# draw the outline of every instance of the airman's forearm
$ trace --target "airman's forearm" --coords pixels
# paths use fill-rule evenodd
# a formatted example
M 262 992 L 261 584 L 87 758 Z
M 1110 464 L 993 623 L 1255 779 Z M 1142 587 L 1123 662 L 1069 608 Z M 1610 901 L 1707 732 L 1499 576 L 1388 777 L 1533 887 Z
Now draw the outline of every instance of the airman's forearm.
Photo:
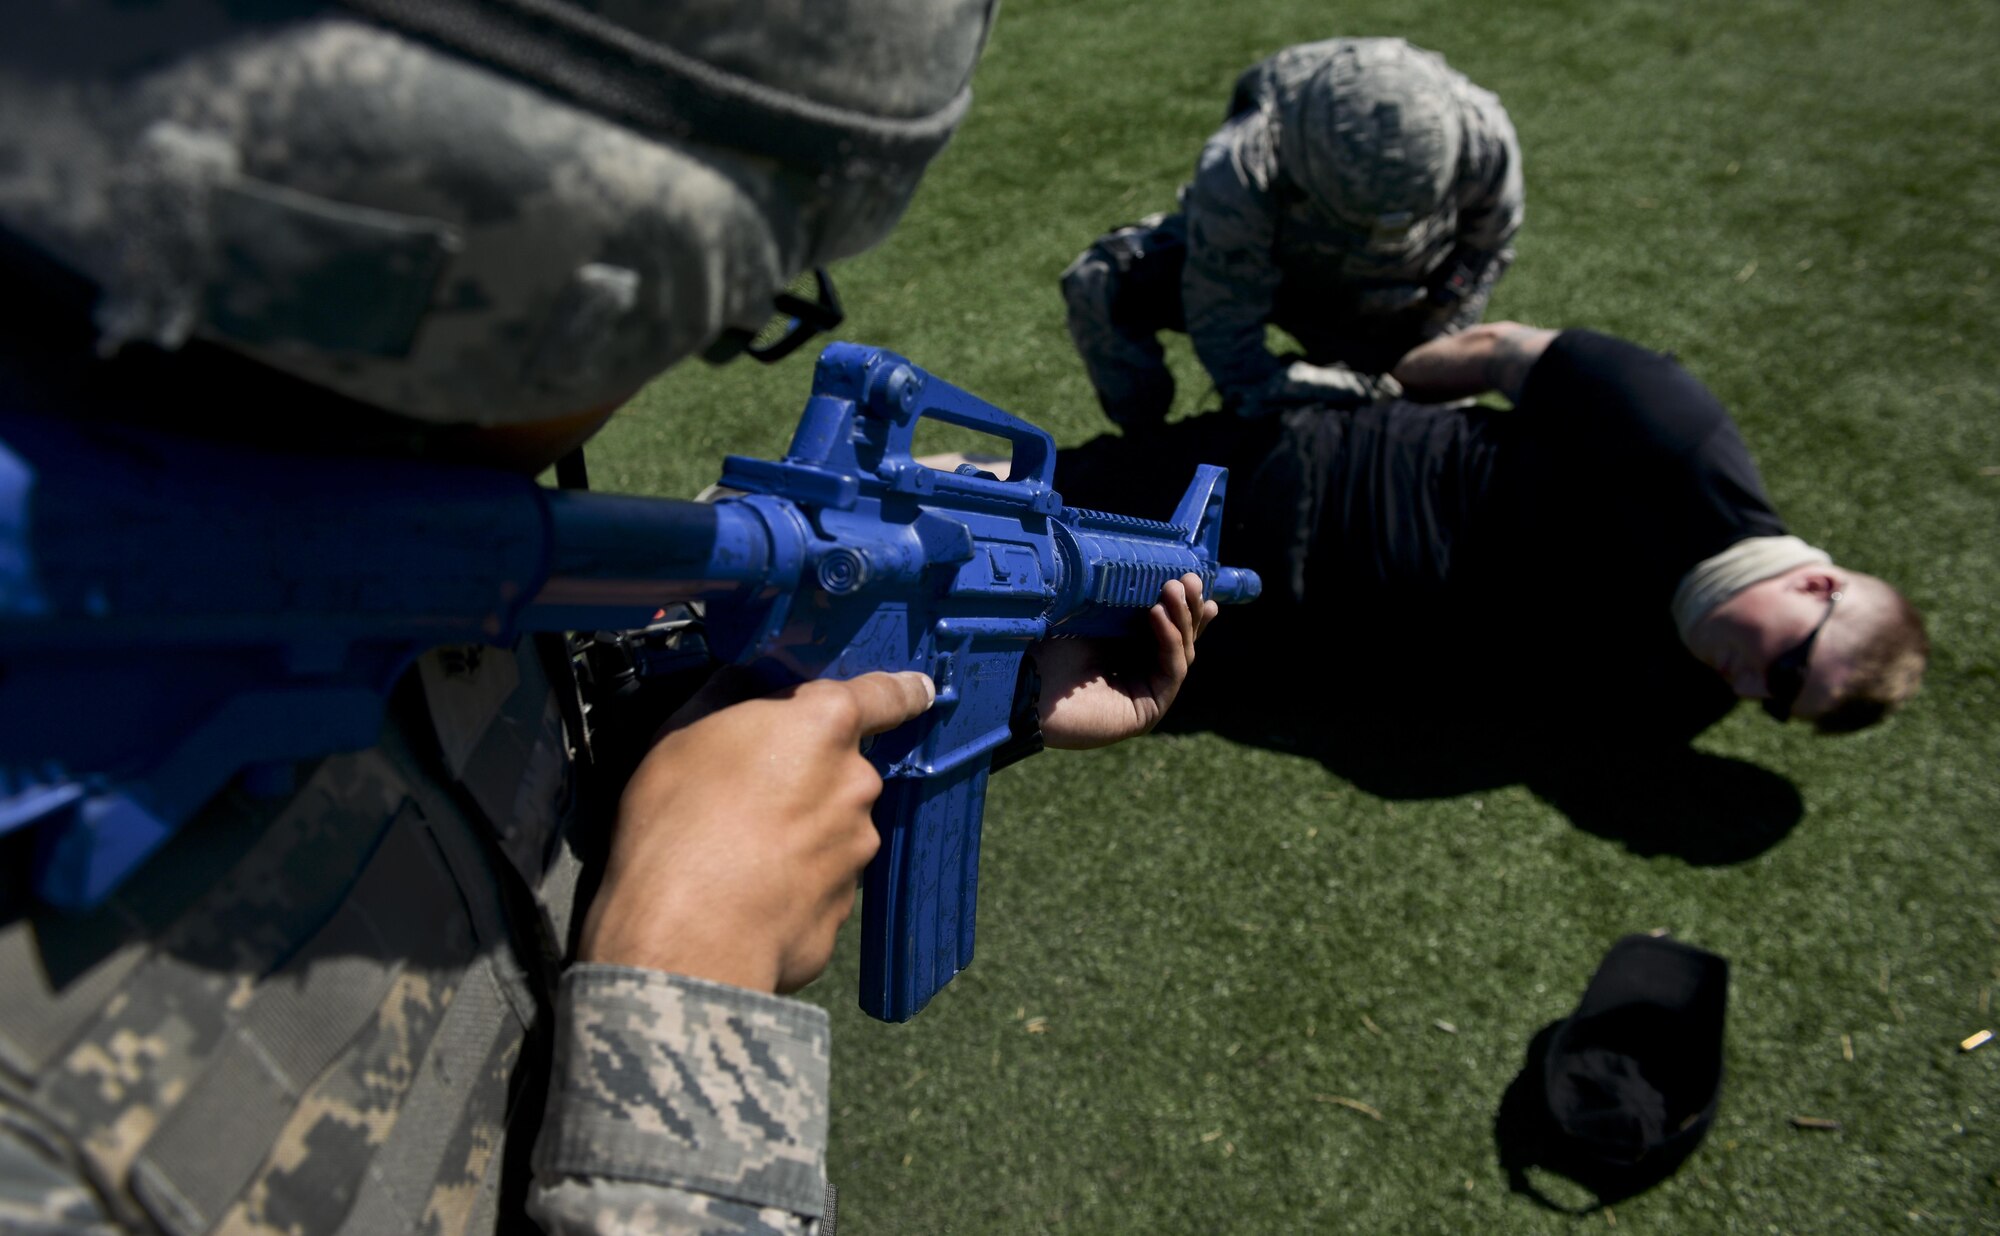
M 1444 403 L 1496 390 L 1517 402 L 1529 371 L 1558 333 L 1513 322 L 1487 323 L 1428 342 L 1405 355 L 1393 373 L 1411 398 Z

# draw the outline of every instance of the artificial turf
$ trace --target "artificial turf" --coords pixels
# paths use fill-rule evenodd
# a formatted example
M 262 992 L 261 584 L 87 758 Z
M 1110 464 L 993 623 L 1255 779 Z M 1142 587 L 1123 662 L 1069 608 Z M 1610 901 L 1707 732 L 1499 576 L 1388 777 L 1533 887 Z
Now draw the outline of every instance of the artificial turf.
M 838 270 L 852 339 L 885 346 L 1076 443 L 1103 427 L 1064 331 L 1055 275 L 1101 229 L 1168 206 L 1242 67 L 1285 44 L 1340 34 L 1400 34 L 1438 51 L 1508 104 L 1524 145 L 1529 216 L 1488 317 L 1597 327 L 1676 353 L 1734 409 L 1781 513 L 1806 538 L 1899 584 L 1928 617 L 1936 655 L 1920 700 L 1879 732 L 1825 740 L 1742 709 L 1701 739 L 1695 756 L 1645 778 L 1608 777 L 1581 793 L 1516 782 L 1448 742 L 1384 776 L 1370 757 L 1270 735 L 1249 743 L 1189 732 L 1029 760 L 995 779 L 987 810 L 976 962 L 908 1026 L 882 1026 L 857 1012 L 852 927 L 830 973 L 805 994 L 834 1013 L 835 1069 L 831 1164 L 846 1232 L 1119 1232 L 1752 1232 L 2000 1231 L 2000 1043 L 1963 1054 L 1960 1040 L 2000 1021 L 2000 590 L 2000 6 L 1989 0 L 1516 4 L 1007 0 L 978 75 L 973 113 L 887 244 Z M 1619 934 L 1661 926 L 1733 963 L 1722 1108 L 1704 1144 L 1673 1178 L 1638 1196 L 1573 1218 L 1512 1190 L 1497 1156 L 1494 1117 L 1536 1031 L 1572 1008 L 1598 958 Z M 721 453 L 781 454 L 811 377 L 804 358 L 768 369 L 685 367 L 651 387 L 593 448 L 599 486 L 686 495 L 714 478 Z M 1615 666 L 1569 664 L 1551 635 L 1551 682 L 1610 727 L 1647 703 L 1621 691 Z M 1188 350 L 1175 346 L 1185 413 L 1209 398 Z M 1287 658 L 1365 655 L 1365 650 L 1277 649 L 1269 689 L 1288 690 Z M 1551 604 L 1551 626 L 1590 619 L 1588 588 Z M 1589 1194 L 1537 1173 L 1549 1201 L 1585 1208 Z M 1795 1128 L 1795 1115 L 1838 1121 L 1838 1130 Z

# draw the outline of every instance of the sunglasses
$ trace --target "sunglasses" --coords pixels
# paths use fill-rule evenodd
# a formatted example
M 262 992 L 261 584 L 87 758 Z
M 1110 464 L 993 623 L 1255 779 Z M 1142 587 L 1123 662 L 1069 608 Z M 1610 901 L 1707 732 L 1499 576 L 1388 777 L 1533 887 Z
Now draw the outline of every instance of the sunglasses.
M 709 362 L 719 364 L 745 353 L 760 363 L 771 364 L 781 360 L 818 335 L 839 327 L 845 314 L 830 277 L 824 268 L 815 268 L 796 277 L 788 287 L 774 297 L 772 315 L 763 328 L 755 332 L 734 328 L 724 331 L 703 355 Z
M 1829 593 L 1825 610 L 1820 619 L 1802 641 L 1779 656 L 1770 666 L 1766 680 L 1767 697 L 1762 702 L 1763 710 L 1774 720 L 1784 722 L 1788 720 L 1807 679 L 1809 658 L 1816 640 L 1830 618 L 1843 593 L 1836 591 Z

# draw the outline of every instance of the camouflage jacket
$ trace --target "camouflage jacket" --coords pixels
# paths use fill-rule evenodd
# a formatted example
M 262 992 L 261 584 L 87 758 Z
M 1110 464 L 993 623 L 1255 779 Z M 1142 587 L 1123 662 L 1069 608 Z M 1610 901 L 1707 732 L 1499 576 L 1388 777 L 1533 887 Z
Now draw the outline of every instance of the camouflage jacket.
M 375 749 L 307 765 L 294 792 L 274 800 L 228 791 L 98 911 L 78 918 L 16 914 L 0 940 L 0 1230 L 11 1232 L 470 1233 L 519 1229 L 526 1214 L 552 1233 L 810 1233 L 822 1230 L 829 1032 L 823 1011 L 777 997 L 646 971 L 564 962 L 589 840 L 569 825 L 573 778 L 560 707 L 538 660 L 524 648 L 443 650 L 423 658 Z
M 1180 192 L 1190 241 L 1182 289 L 1187 328 L 1198 355 L 1224 396 L 1243 395 L 1279 378 L 1287 365 L 1266 346 L 1266 325 L 1273 322 L 1297 337 L 1309 361 L 1346 363 L 1378 373 L 1411 345 L 1480 320 L 1494 284 L 1513 258 L 1508 246 L 1525 212 L 1520 152 L 1512 124 L 1497 98 L 1446 67 L 1434 55 L 1391 40 L 1329 40 L 1290 48 L 1246 71 L 1238 85 L 1235 113 L 1204 145 L 1194 177 Z M 1354 44 L 1396 45 L 1405 56 L 1430 57 L 1449 85 L 1463 140 L 1450 194 L 1436 215 L 1413 221 L 1408 238 L 1388 252 L 1323 209 L 1301 188 L 1301 164 L 1310 153 L 1328 162 L 1354 156 L 1341 150 L 1342 135 L 1305 122 L 1304 89 L 1333 57 Z M 1467 277 L 1447 295 L 1433 295 L 1454 271 Z M 1360 111 L 1371 104 L 1359 98 L 1341 101 Z

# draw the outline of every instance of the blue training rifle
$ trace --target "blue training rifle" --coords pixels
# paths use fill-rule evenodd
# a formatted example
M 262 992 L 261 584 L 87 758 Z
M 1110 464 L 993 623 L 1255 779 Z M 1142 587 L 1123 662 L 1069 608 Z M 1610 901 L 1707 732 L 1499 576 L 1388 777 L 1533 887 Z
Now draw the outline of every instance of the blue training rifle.
M 980 826 L 992 752 L 1006 740 L 1020 661 L 1038 639 L 1127 635 L 1167 581 L 1191 572 L 1223 604 L 1256 598 L 1257 575 L 1217 563 L 1226 472 L 1203 465 L 1167 522 L 1068 508 L 1054 489 L 1055 445 L 1046 433 L 884 351 L 836 342 L 819 358 L 812 393 L 783 461 L 728 457 L 721 483 L 741 495 L 707 503 L 550 489 L 518 474 L 407 461 L 279 454 L 106 424 L 0 412 L 0 834 L 33 827 L 36 895 L 57 909 L 86 910 L 102 901 L 230 779 L 376 743 L 392 686 L 421 652 L 446 643 L 510 645 L 531 632 L 641 630 L 669 604 L 703 603 L 708 646 L 717 657 L 795 680 L 914 668 L 938 687 L 935 707 L 869 746 L 886 786 L 874 812 L 883 845 L 864 876 L 862 1008 L 884 1021 L 909 1019 L 971 959 Z M 1008 480 L 967 467 L 950 474 L 915 462 L 910 447 L 920 418 L 982 431 L 1012 446 Z

